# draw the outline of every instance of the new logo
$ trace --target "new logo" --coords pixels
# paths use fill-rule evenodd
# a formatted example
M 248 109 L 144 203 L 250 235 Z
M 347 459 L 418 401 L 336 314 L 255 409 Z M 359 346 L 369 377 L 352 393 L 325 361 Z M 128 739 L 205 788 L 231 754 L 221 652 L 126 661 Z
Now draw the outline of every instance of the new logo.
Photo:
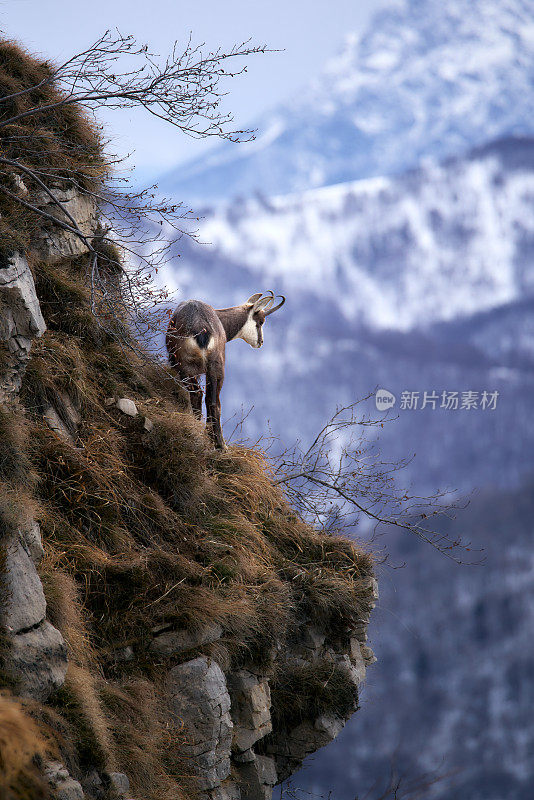
M 391 408 L 395 405 L 396 399 L 395 395 L 388 391 L 384 389 L 378 389 L 375 396 L 375 401 L 377 409 L 381 411 L 385 411 Z

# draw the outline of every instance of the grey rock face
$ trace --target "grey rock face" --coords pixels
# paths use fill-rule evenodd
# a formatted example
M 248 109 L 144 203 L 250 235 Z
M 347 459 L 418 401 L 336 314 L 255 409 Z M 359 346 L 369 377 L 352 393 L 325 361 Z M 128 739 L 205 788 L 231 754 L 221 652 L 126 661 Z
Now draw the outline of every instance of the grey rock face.
M 46 613 L 46 603 L 42 585 L 33 561 L 28 551 L 24 545 L 21 536 L 16 534 L 7 545 L 5 571 L 3 587 L 5 594 L 5 604 L 2 610 L 1 621 L 9 632 L 15 634 L 38 625 L 44 620 Z
M 43 259 L 50 263 L 57 261 L 64 257 L 80 255 L 87 251 L 87 245 L 79 236 L 66 230 L 62 230 L 59 226 L 52 231 L 43 230 L 34 243 L 35 248 Z M 98 207 L 92 198 L 80 194 L 74 189 L 53 189 L 54 196 L 65 208 L 76 221 L 80 230 L 88 239 L 92 239 L 98 223 Z M 70 225 L 70 221 L 53 200 L 45 192 L 35 199 L 35 204 L 45 212 Z
M 216 663 L 203 656 L 172 668 L 167 675 L 166 686 L 173 713 L 177 723 L 182 724 L 185 738 L 184 753 L 191 758 L 191 764 L 198 777 L 199 787 L 202 791 L 210 791 L 219 788 L 230 773 L 230 757 L 233 725 L 230 715 L 230 700 L 224 674 Z
M 2 578 L 5 602 L 0 621 L 8 634 L 11 646 L 5 657 L 5 667 L 19 682 L 22 696 L 43 700 L 63 683 L 67 667 L 67 652 L 63 636 L 45 619 L 46 604 L 42 585 L 35 566 L 43 554 L 39 525 L 33 521 L 26 531 L 19 531 L 6 544 L 6 568 Z M 28 360 L 32 341 L 43 334 L 46 328 L 41 312 L 32 275 L 26 259 L 16 252 L 0 270 L 0 340 L 7 354 L 0 380 L 0 401 L 15 402 Z
M 254 674 L 245 670 L 240 670 L 228 675 L 228 686 L 231 698 L 231 714 L 234 725 L 233 746 L 234 750 L 240 753 L 247 751 L 260 739 L 272 731 L 272 727 L 270 711 L 271 701 L 270 690 L 267 680 L 261 680 Z
M 256 755 L 254 761 L 240 767 L 239 771 L 240 779 L 241 800 L 269 800 L 272 796 L 272 791 L 278 780 L 274 759 L 267 756 Z
M 356 637 L 351 637 L 350 642 L 350 654 L 346 657 L 349 662 L 353 675 L 354 681 L 356 684 L 360 684 L 364 682 L 366 673 L 366 665 L 362 653 L 362 646 Z
M 5 599 L 0 622 L 9 636 L 10 647 L 4 658 L 6 668 L 19 682 L 21 694 L 26 697 L 44 700 L 63 683 L 67 668 L 67 650 L 62 634 L 46 620 L 46 603 L 42 585 L 34 563 L 42 557 L 42 547 L 38 523 L 34 522 L 28 531 L 14 535 L 6 546 L 5 572 L 2 576 L 2 587 Z
M 42 335 L 46 328 L 37 297 L 33 277 L 25 257 L 15 252 L 0 270 L 0 340 L 7 353 L 0 380 L 0 399 L 7 399 L 19 391 L 33 339 Z
M 62 763 L 58 761 L 51 761 L 46 764 L 44 771 L 47 780 L 54 792 L 54 796 L 59 800 L 84 800 L 85 796 L 82 787 L 80 783 L 71 777 L 68 771 Z
M 44 701 L 63 684 L 67 669 L 67 648 L 61 633 L 45 619 L 35 628 L 13 635 L 10 642 L 11 646 L 5 659 L 7 669 L 19 679 L 20 692 L 22 696 Z
M 41 533 L 39 524 L 35 521 L 32 521 L 27 530 L 22 533 L 25 546 L 36 567 L 44 555 L 44 549 L 42 543 Z

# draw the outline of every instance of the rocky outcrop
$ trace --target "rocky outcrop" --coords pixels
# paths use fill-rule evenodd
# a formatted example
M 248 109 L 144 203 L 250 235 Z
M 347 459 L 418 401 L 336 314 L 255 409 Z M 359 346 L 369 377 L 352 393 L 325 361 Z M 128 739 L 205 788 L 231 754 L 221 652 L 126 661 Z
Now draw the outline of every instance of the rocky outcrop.
M 250 751 L 254 744 L 272 731 L 272 725 L 270 712 L 271 700 L 269 684 L 267 680 L 245 670 L 239 670 L 228 675 L 228 685 L 232 700 L 231 714 L 234 725 L 233 750 L 239 756 Z
M 175 724 L 183 726 L 184 743 L 183 750 L 186 756 L 190 758 L 192 766 L 198 778 L 199 789 L 206 794 L 222 788 L 230 773 L 230 760 L 233 726 L 230 714 L 231 703 L 224 674 L 217 663 L 202 656 L 170 669 L 167 677 L 166 688 Z
M 367 613 L 340 639 L 332 640 L 330 632 L 304 621 L 293 638 L 278 649 L 274 665 L 266 675 L 251 668 L 224 672 L 215 660 L 203 654 L 169 669 L 166 685 L 172 715 L 172 724 L 181 726 L 180 732 L 184 739 L 183 748 L 205 800 L 270 800 L 274 786 L 295 772 L 307 756 L 335 739 L 357 706 L 358 690 L 365 679 L 367 665 L 375 660 L 366 642 Z M 353 687 L 353 702 L 341 712 L 309 714 L 292 724 L 283 720 L 277 724 L 273 713 L 277 704 L 276 675 L 295 668 L 313 670 L 325 665 L 345 678 L 346 684 Z M 196 633 L 174 630 L 157 631 L 149 649 L 163 656 L 184 656 L 188 650 L 211 644 L 223 634 L 219 625 Z M 376 580 L 370 579 L 368 588 L 372 609 L 378 596 Z M 271 689 L 273 677 L 275 689 Z
M 20 696 L 44 701 L 63 684 L 67 669 L 67 649 L 61 633 L 46 620 L 46 604 L 43 588 L 36 567 L 42 555 L 42 546 L 38 524 L 34 520 L 27 531 L 20 530 L 13 534 L 5 546 L 4 572 L 2 576 L 2 588 L 3 604 L 0 621 L 5 631 L 9 647 L 3 657 L 4 667 L 16 679 Z
M 90 241 L 93 237 L 98 227 L 98 209 L 95 201 L 89 194 L 81 194 L 74 188 L 53 188 L 52 193 L 55 200 L 48 194 L 43 192 L 39 194 L 35 200 L 35 205 L 45 213 L 50 215 L 71 226 L 74 219 L 79 231 Z M 79 235 L 55 225 L 43 226 L 33 243 L 33 248 L 42 260 L 52 263 L 66 257 L 78 256 L 88 251 L 87 244 Z
M 8 644 L 7 652 L 3 656 L 4 668 L 16 680 L 21 696 L 44 701 L 63 684 L 67 669 L 67 649 L 61 633 L 46 620 L 46 605 L 43 588 L 36 567 L 43 553 L 39 526 L 36 521 L 30 521 L 25 530 L 14 531 L 5 542 L 4 570 L 1 576 L 3 604 L 0 621 L 5 631 Z M 43 334 L 46 327 L 41 311 L 32 274 L 27 259 L 21 253 L 14 253 L 0 270 L 0 345 L 4 351 L 0 367 L 0 401 L 9 406 L 17 403 L 17 397 L 29 358 L 32 342 Z M 47 411 L 49 424 L 59 432 L 60 423 L 66 435 L 68 431 L 51 406 Z M 62 233 L 56 241 L 59 250 L 66 247 Z M 48 235 L 46 248 L 51 249 L 53 244 L 52 238 Z
M 5 401 L 14 397 L 18 393 L 29 356 L 32 341 L 43 334 L 46 328 L 37 297 L 33 277 L 26 258 L 18 253 L 14 253 L 0 269 L 0 345 L 3 351 L 3 356 L 0 362 L 0 401 Z
M 68 664 L 67 647 L 62 635 L 46 618 L 46 601 L 37 566 L 44 553 L 39 526 L 35 520 L 6 535 L 2 544 L 3 551 L 0 585 L 2 604 L 0 608 L 0 625 L 3 631 L 2 667 L 14 682 L 21 697 L 44 702 L 64 684 Z M 29 358 L 33 341 L 45 332 L 46 327 L 41 311 L 30 266 L 25 256 L 15 251 L 0 268 L 0 403 L 12 408 L 18 404 L 18 395 Z M 78 237 L 66 231 L 47 231 L 43 228 L 41 237 L 36 241 L 36 250 L 41 257 L 53 261 L 67 255 L 76 255 L 88 249 Z M 85 796 L 81 785 L 71 777 L 64 765 L 54 760 L 44 764 L 44 776 L 57 800 L 82 800 Z M 52 430 L 68 439 L 81 419 L 67 395 L 62 399 L 63 420 L 53 406 L 45 409 L 44 416 Z M 94 202 L 80 197 L 73 191 L 61 198 L 87 236 L 96 227 L 96 207 Z M 36 203 L 55 215 L 63 213 L 51 198 L 43 197 Z

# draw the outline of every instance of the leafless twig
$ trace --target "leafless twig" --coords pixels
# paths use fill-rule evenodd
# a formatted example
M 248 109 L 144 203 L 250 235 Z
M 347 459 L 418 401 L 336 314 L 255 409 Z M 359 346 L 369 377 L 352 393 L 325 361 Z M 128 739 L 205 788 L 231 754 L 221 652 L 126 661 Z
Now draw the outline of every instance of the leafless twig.
M 383 526 L 396 528 L 412 533 L 457 563 L 465 563 L 465 553 L 470 551 L 469 543 L 440 532 L 434 523 L 441 517 L 451 517 L 459 505 L 451 501 L 453 494 L 449 489 L 425 497 L 399 486 L 399 474 L 412 460 L 404 459 L 390 463 L 382 459 L 376 443 L 368 435 L 370 429 L 380 429 L 385 423 L 381 420 L 374 420 L 360 413 L 361 401 L 339 408 L 307 447 L 300 442 L 274 456 L 275 484 L 283 486 L 292 505 L 301 513 L 321 526 L 331 530 L 369 525 L 376 531 Z M 270 455 L 277 449 L 270 444 Z
M 208 50 L 189 39 L 182 48 L 176 43 L 168 56 L 160 57 L 130 35 L 108 30 L 87 48 L 58 65 L 46 64 L 41 70 L 42 79 L 0 97 L 0 193 L 38 219 L 78 237 L 91 256 L 87 273 L 91 288 L 92 309 L 100 324 L 120 337 L 121 326 L 116 321 L 124 321 L 145 341 L 160 335 L 168 319 L 168 292 L 153 280 L 168 256 L 171 242 L 183 235 L 195 237 L 193 212 L 176 200 L 159 196 L 156 185 L 134 190 L 127 177 L 116 172 L 122 160 L 108 151 L 100 169 L 95 167 L 95 155 L 86 141 L 54 135 L 55 158 L 44 160 L 40 149 L 50 132 L 65 129 L 64 116 L 72 105 L 94 117 L 93 130 L 101 129 L 96 117 L 102 108 L 125 110 L 139 108 L 175 127 L 180 132 L 193 137 L 213 136 L 237 142 L 253 139 L 254 131 L 235 128 L 231 114 L 221 111 L 225 80 L 247 71 L 244 59 L 267 50 L 266 45 L 254 46 L 248 40 L 227 50 Z M 101 217 L 98 238 L 99 248 L 81 228 L 60 195 L 67 188 L 97 203 Z M 116 241 L 121 241 L 121 260 L 116 257 Z M 124 335 L 122 344 L 131 346 L 131 339 Z M 38 202 L 38 196 L 45 196 L 47 203 Z M 19 183 L 13 186 L 13 176 Z

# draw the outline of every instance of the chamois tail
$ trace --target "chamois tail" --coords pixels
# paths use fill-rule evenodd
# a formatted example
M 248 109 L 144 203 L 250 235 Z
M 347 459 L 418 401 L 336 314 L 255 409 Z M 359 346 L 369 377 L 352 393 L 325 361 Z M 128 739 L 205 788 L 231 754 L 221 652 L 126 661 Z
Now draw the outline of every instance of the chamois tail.
M 211 338 L 211 333 L 204 328 L 198 333 L 194 335 L 194 337 L 198 345 L 201 349 L 205 349 L 208 345 Z

